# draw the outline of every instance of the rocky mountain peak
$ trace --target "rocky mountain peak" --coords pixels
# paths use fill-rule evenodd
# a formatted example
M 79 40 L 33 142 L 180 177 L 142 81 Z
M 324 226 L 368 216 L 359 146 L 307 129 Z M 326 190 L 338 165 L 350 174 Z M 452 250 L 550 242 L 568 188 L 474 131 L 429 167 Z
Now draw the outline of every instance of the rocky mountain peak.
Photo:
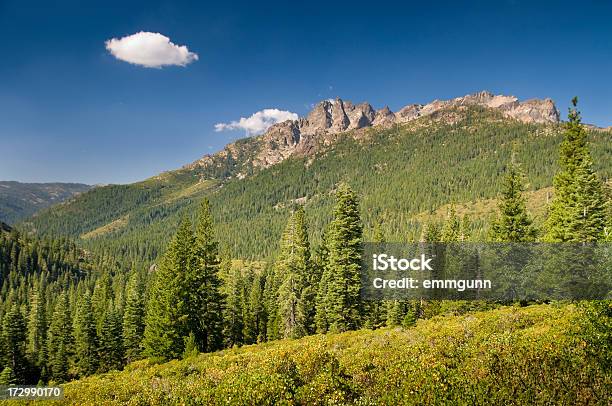
M 329 145 L 336 142 L 338 133 L 375 126 L 388 127 L 396 123 L 406 123 L 422 117 L 430 116 L 437 120 L 446 120 L 450 122 L 461 117 L 456 113 L 444 114 L 452 109 L 460 109 L 470 106 L 477 106 L 497 110 L 507 117 L 526 123 L 559 123 L 559 113 L 551 99 L 534 99 L 521 102 L 515 96 L 497 95 L 487 91 L 481 91 L 476 93 L 448 100 L 435 100 L 427 104 L 410 104 L 393 113 L 387 106 L 377 111 L 367 102 L 357 104 L 337 98 L 324 100 L 316 104 L 306 117 L 297 120 L 278 123 L 269 128 L 266 133 L 258 138 L 260 146 L 257 154 L 252 161 L 254 166 L 267 167 L 276 164 L 293 155 L 309 155 L 321 145 Z M 231 154 L 235 157 L 238 153 L 236 144 L 230 144 L 223 151 L 211 156 L 206 156 L 190 165 L 190 167 L 212 165 L 215 161 L 214 156 L 222 157 Z
M 363 103 L 355 105 L 351 102 L 337 98 L 334 100 L 324 100 L 318 103 L 308 115 L 300 127 L 301 132 L 307 134 L 327 133 L 332 134 L 343 132 L 348 130 L 361 128 L 372 125 L 375 118 L 376 112 L 369 103 Z

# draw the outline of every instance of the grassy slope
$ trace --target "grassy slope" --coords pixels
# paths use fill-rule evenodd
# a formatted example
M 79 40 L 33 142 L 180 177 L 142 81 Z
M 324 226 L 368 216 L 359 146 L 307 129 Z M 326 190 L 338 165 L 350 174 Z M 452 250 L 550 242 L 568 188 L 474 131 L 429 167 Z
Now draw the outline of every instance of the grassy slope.
M 370 330 L 307 337 L 299 340 L 285 340 L 233 349 L 162 364 L 153 364 L 146 360 L 132 364 L 124 371 L 91 377 L 65 385 L 65 404 L 86 405 L 115 404 L 150 405 L 183 404 L 270 404 L 276 402 L 292 404 L 485 404 L 605 404 L 605 389 L 612 383 L 585 354 L 584 343 L 575 336 L 579 314 L 574 306 L 537 305 L 524 308 L 509 307 L 459 316 L 449 316 L 419 321 L 414 328 Z

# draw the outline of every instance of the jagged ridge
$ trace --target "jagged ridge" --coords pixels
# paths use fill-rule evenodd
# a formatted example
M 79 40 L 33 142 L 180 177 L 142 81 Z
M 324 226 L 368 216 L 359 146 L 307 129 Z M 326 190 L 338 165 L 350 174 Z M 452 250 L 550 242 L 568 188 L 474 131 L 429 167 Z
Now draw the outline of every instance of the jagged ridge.
M 369 127 L 387 127 L 397 123 L 406 123 L 422 117 L 431 116 L 447 109 L 468 106 L 478 106 L 497 110 L 507 117 L 526 123 L 559 123 L 559 113 L 552 99 L 533 99 L 521 102 L 514 96 L 494 95 L 487 90 L 445 101 L 435 100 L 427 104 L 411 104 L 393 113 L 388 106 L 376 111 L 369 103 L 354 104 L 339 98 L 319 102 L 305 118 L 278 123 L 268 129 L 266 133 L 257 138 L 261 146 L 250 163 L 254 167 L 265 168 L 276 164 L 293 155 L 310 155 L 318 145 L 329 145 L 337 139 L 336 134 Z M 237 143 L 228 145 L 224 150 L 213 155 L 207 155 L 186 167 L 190 169 L 211 166 L 230 155 L 236 157 L 240 152 Z M 239 178 L 245 174 L 238 173 Z

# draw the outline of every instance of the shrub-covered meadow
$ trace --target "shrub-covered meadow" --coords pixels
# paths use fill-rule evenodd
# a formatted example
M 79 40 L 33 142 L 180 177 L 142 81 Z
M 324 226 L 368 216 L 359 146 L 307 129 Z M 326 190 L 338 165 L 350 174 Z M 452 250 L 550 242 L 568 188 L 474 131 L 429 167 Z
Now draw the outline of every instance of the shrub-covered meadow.
M 589 344 L 582 336 L 584 316 L 578 305 L 535 305 L 526 307 L 507 307 L 457 316 L 440 316 L 420 321 L 412 328 L 390 328 L 311 336 L 296 340 L 282 340 L 194 356 L 161 364 L 148 360 L 133 363 L 124 370 L 91 377 L 65 385 L 65 404 L 84 405 L 125 404 L 131 405 L 290 404 L 324 405 L 331 404 L 529 404 L 608 404 L 612 379 L 597 356 L 589 352 Z

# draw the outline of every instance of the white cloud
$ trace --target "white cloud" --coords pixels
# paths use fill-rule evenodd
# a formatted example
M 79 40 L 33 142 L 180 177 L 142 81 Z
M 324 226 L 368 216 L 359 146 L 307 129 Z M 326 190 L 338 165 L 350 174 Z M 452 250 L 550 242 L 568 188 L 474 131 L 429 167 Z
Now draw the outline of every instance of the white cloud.
M 255 113 L 247 118 L 242 117 L 237 121 L 233 121 L 229 123 L 221 123 L 215 124 L 215 131 L 219 132 L 231 130 L 244 130 L 247 135 L 258 135 L 264 133 L 268 128 L 277 123 L 289 120 L 298 120 L 298 115 L 289 111 L 284 111 L 277 109 L 265 109 Z
M 137 65 L 153 68 L 158 68 L 169 65 L 185 66 L 194 61 L 198 60 L 198 54 L 190 52 L 186 46 L 179 46 L 171 42 L 169 38 L 159 33 L 147 32 L 140 32 L 121 38 L 114 38 L 105 42 L 106 49 L 117 59 Z

